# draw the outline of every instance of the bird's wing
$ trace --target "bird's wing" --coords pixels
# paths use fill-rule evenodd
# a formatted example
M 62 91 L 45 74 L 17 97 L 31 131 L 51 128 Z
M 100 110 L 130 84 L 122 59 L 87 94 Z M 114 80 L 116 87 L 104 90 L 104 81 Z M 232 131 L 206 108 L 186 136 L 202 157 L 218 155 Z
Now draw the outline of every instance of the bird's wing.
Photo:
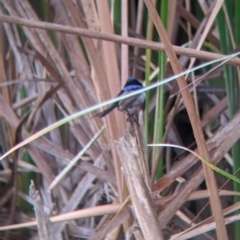
M 120 111 L 123 111 L 130 107 L 131 107 L 131 108 L 139 105 L 139 103 L 140 102 L 136 101 L 139 97 L 139 95 L 136 95 L 129 97 L 120 101 L 119 102 L 118 107 Z M 131 92 L 127 92 L 121 95 L 129 94 Z

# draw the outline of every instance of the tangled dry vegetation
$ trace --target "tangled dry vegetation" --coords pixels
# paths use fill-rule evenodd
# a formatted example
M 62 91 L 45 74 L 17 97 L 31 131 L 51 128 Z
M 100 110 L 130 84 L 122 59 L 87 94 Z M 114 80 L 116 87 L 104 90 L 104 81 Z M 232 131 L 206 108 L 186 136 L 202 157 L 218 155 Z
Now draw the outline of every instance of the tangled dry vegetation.
M 154 55 L 165 51 L 167 58 L 165 77 L 176 75 L 199 64 L 224 57 L 220 50 L 220 38 L 215 20 L 220 10 L 225 9 L 224 1 L 195 1 L 202 10 L 203 16 L 201 22 L 190 10 L 190 1 L 169 1 L 168 26 L 166 31 L 152 2 L 161 2 L 148 0 L 130 1 L 122 0 L 119 6 L 122 22 L 113 26 L 117 11 L 111 8 L 119 1 L 95 0 L 70 1 L 58 0 L 41 1 L 15 0 L 0 0 L 0 92 L 0 127 L 1 131 L 0 146 L 2 155 L 15 146 L 21 146 L 2 158 L 0 168 L 0 239 L 135 239 L 217 239 L 234 239 L 232 225 L 226 226 L 239 220 L 240 215 L 233 212 L 239 209 L 239 203 L 233 201 L 233 196 L 239 196 L 231 181 L 217 174 L 193 155 L 176 148 L 148 148 L 146 143 L 156 143 L 158 119 L 156 113 L 159 93 L 152 89 L 145 111 L 145 118 L 141 111 L 138 124 L 130 127 L 123 114 L 115 110 L 104 119 L 93 117 L 97 111 L 88 112 L 77 118 L 75 114 L 115 96 L 128 76 L 133 74 L 142 81 L 158 70 Z M 223 67 L 216 64 L 190 74 L 188 80 L 200 78 L 198 82 L 173 98 L 168 97 L 178 90 L 186 87 L 185 77 L 180 75 L 177 79 L 163 86 L 164 105 L 162 142 L 172 143 L 190 148 L 215 165 L 228 172 L 234 172 L 232 156 L 229 152 L 240 136 L 240 113 L 229 115 L 229 101 L 232 96 L 227 96 L 223 80 L 226 75 Z M 235 73 L 234 78 L 238 83 L 240 61 L 237 57 L 224 62 L 224 68 L 231 67 Z M 156 180 L 160 160 L 162 161 L 160 178 Z M 49 126 L 47 130 L 39 135 L 33 135 Z M 57 121 L 68 116 L 65 124 Z M 203 52 L 203 44 L 209 50 Z M 234 91 L 238 92 L 237 82 L 235 86 Z M 145 69 L 149 65 L 149 76 Z M 214 78 L 214 84 L 208 84 Z

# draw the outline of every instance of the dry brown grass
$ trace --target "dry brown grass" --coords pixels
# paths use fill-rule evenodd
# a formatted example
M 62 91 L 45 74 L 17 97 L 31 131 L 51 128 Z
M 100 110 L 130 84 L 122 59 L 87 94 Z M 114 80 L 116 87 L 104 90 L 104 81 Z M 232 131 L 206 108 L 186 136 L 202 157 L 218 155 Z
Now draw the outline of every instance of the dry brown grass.
M 113 239 L 123 239 L 132 234 L 137 239 L 174 239 L 174 234 L 181 232 L 175 239 L 184 239 L 202 234 L 207 239 L 227 239 L 226 224 L 239 220 L 239 215 L 225 217 L 239 208 L 239 204 L 230 204 L 222 198 L 222 205 L 219 196 L 233 196 L 239 193 L 219 189 L 226 180 L 214 174 L 210 167 L 197 165 L 197 159 L 191 155 L 185 155 L 177 150 L 168 150 L 165 154 L 166 174 L 154 183 L 157 163 L 149 159 L 152 169 L 148 170 L 142 120 L 131 130 L 123 114 L 118 111 L 114 111 L 103 120 L 93 117 L 95 113 L 87 114 L 75 119 L 39 138 L 8 156 L 1 163 L 0 217 L 1 221 L 0 234 L 6 239 L 49 239 L 102 239 L 106 237 Z M 36 6 L 31 4 L 26 0 L 0 1 L 0 84 L 1 88 L 0 103 L 0 113 L 1 145 L 3 153 L 45 127 L 50 125 L 62 118 L 114 97 L 124 83 L 127 76 L 134 72 L 136 76 L 145 76 L 140 72 L 143 56 L 142 49 L 150 49 L 154 51 L 165 51 L 169 59 L 170 73 L 179 74 L 184 68 L 191 68 L 196 60 L 206 61 L 221 58 L 223 54 L 203 51 L 202 45 L 206 40 L 218 48 L 219 40 L 214 33 L 213 22 L 224 1 L 217 1 L 210 13 L 201 23 L 182 4 L 172 1 L 168 32 L 163 27 L 151 0 L 139 1 L 138 9 L 127 1 L 122 1 L 122 36 L 115 35 L 108 1 L 50 1 L 46 11 L 49 22 L 40 20 L 40 14 L 36 12 Z M 164 140 L 181 145 L 185 144 L 184 134 L 176 126 L 174 120 L 182 110 L 186 108 L 195 138 L 187 143 L 205 159 L 228 170 L 232 163 L 228 152 L 240 136 L 240 115 L 239 111 L 231 121 L 226 116 L 226 98 L 219 94 L 204 94 L 207 100 L 202 108 L 203 114 L 198 115 L 199 95 L 194 84 L 191 89 L 184 90 L 173 105 L 172 99 L 166 104 L 165 115 L 166 122 Z M 152 23 L 161 38 L 162 44 L 138 37 L 142 32 L 143 10 L 145 5 L 151 17 Z M 196 33 L 189 48 L 171 45 L 177 41 L 176 31 L 180 27 L 189 34 L 189 25 L 196 29 Z M 209 198 L 213 216 L 208 209 L 201 213 L 205 198 Z M 178 77 L 177 82 L 180 89 L 186 87 L 185 77 Z M 27 193 L 30 183 L 28 178 L 34 178 L 37 193 L 32 184 L 30 198 Z M 36 221 L 28 207 L 26 211 L 24 203 L 28 202 L 34 206 Z M 240 67 L 240 59 L 234 58 L 227 63 L 235 67 Z M 198 207 L 194 213 L 190 211 L 189 201 L 194 201 Z M 208 190 L 196 191 L 205 179 Z M 214 132 L 209 126 L 214 121 L 218 121 L 218 129 Z M 133 52 L 135 60 L 133 67 L 128 58 Z M 126 14 L 128 10 L 136 13 L 136 18 Z M 222 68 L 214 73 L 221 79 Z M 173 93 L 176 82 L 168 84 Z M 156 104 L 152 99 L 149 115 Z M 26 161 L 26 152 L 32 160 Z M 174 165 L 172 159 L 173 155 L 177 156 Z M 216 228 L 216 234 L 212 232 L 207 232 Z M 35 175 L 26 175 L 33 171 Z M 182 182 L 174 186 L 178 180 Z

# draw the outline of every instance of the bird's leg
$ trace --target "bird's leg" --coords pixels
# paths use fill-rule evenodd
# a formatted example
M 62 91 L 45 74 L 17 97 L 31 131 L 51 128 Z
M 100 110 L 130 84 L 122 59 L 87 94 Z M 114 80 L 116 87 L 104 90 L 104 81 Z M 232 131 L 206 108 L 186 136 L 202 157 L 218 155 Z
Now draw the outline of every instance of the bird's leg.
M 132 126 L 134 123 L 134 122 L 138 124 L 139 125 L 138 121 L 137 114 L 133 113 L 135 114 L 128 114 L 127 122 L 128 120 L 131 124 Z
M 134 119 L 132 114 L 128 114 L 127 117 L 128 115 L 127 120 L 128 123 L 129 121 L 129 131 L 132 136 L 135 136 L 134 125 Z
M 136 122 L 139 127 L 138 117 L 138 114 L 136 113 L 135 112 L 132 116 L 133 120 L 133 122 Z
M 127 122 L 131 122 L 130 123 L 132 126 L 134 121 L 133 120 L 135 119 L 133 119 L 131 114 L 126 115 L 129 116 L 127 118 Z

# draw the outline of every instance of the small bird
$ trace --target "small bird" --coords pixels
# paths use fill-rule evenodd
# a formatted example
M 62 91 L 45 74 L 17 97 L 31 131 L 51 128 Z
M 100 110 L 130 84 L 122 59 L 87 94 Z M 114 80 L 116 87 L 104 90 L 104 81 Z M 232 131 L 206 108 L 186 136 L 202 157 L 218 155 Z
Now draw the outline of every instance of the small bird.
M 103 111 L 97 114 L 96 116 L 100 117 L 100 118 L 105 116 L 115 108 L 117 107 L 119 111 L 121 111 L 125 113 L 130 117 L 135 113 L 136 113 L 139 106 L 144 102 L 145 98 L 145 92 L 143 92 L 138 94 L 122 100 L 116 102 L 111 105 L 110 107 Z M 143 88 L 142 84 L 135 78 L 133 77 L 129 77 L 126 82 L 126 83 L 119 93 L 118 93 L 117 97 L 125 95 L 129 93 Z

